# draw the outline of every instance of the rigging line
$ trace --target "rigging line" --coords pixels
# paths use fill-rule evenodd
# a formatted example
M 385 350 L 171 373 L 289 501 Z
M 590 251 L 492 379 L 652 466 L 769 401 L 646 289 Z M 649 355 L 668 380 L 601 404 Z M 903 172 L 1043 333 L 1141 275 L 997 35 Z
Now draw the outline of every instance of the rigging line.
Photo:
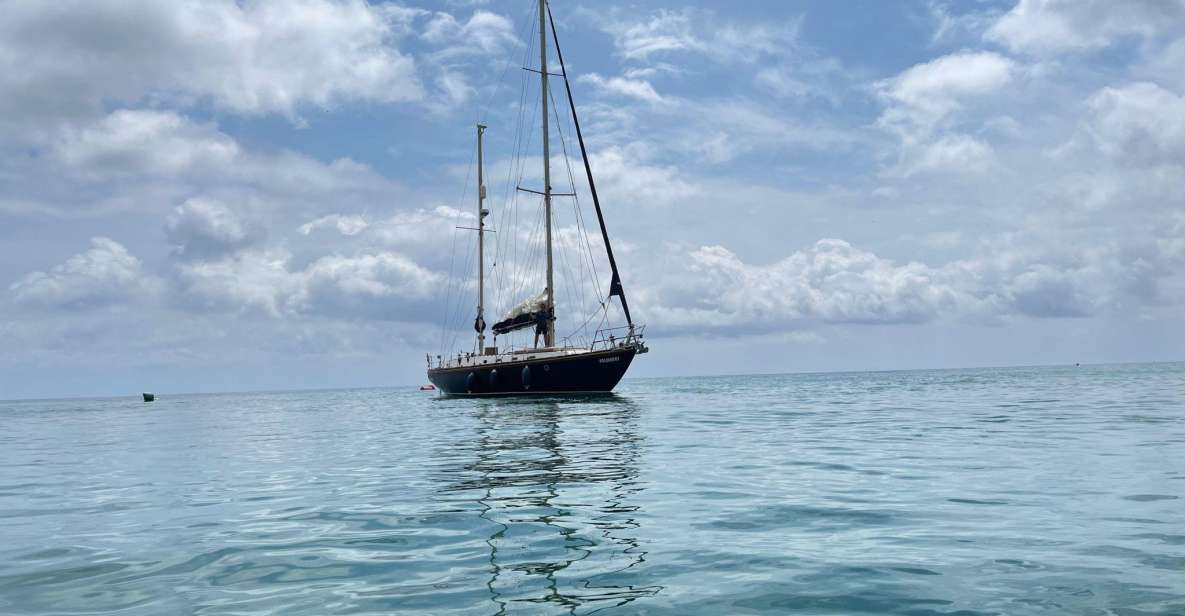
M 632 329 L 633 323 L 611 245 L 609 241 L 607 229 L 591 169 L 591 165 L 582 135 L 569 80 L 558 39 L 558 33 L 555 28 L 554 19 L 548 6 L 547 14 L 551 27 L 556 55 L 559 62 L 575 130 L 581 149 L 582 158 L 589 184 L 590 191 L 597 214 L 600 228 L 605 244 L 606 253 L 612 272 L 609 295 L 617 295 L 628 324 Z
M 576 251 L 581 253 L 580 265 L 582 272 L 590 272 L 594 286 L 592 294 L 599 299 L 598 293 L 601 285 L 591 246 L 588 239 L 589 235 L 583 217 L 576 185 L 575 176 L 572 170 L 566 142 L 561 123 L 557 118 L 557 125 L 559 129 L 562 148 L 569 181 L 573 191 L 576 195 L 572 204 L 577 230 L 580 236 L 577 242 Z M 587 278 L 581 278 L 583 283 L 580 288 L 581 312 L 588 311 L 587 298 L 588 300 Z
M 499 284 L 499 301 L 503 310 L 507 310 L 512 299 L 512 295 L 508 297 L 507 293 L 513 293 L 511 288 L 514 283 L 514 277 L 519 265 L 517 257 L 520 231 L 519 226 L 519 219 L 522 206 L 519 202 L 516 190 L 516 195 L 511 206 L 511 210 L 509 215 L 511 219 L 512 237 L 506 239 L 510 242 L 511 256 L 508 269 L 504 263 Z
M 486 98 L 484 103 L 479 106 L 476 123 L 485 124 L 492 101 L 495 99 L 500 90 L 511 65 L 511 55 L 507 54 L 505 64 L 500 76 L 496 82 L 494 91 Z M 530 41 L 534 38 L 529 35 L 533 28 L 535 22 L 533 18 L 523 37 Z M 528 8 L 527 13 L 534 16 L 533 2 L 525 2 Z
M 461 315 L 464 307 L 464 302 L 459 297 L 463 293 L 463 289 L 458 289 L 458 297 L 454 308 L 446 311 L 452 315 L 447 318 L 450 324 L 457 323 L 451 330 L 452 336 L 449 340 L 448 349 L 452 349 L 457 348 L 457 339 L 464 328 L 464 319 Z M 476 246 L 470 246 L 466 252 L 465 269 L 468 270 L 472 265 L 474 255 L 476 252 Z
M 531 144 L 535 131 L 535 119 L 538 115 L 540 102 L 537 97 L 532 107 L 530 122 L 526 123 L 527 131 L 525 140 L 520 142 L 519 150 L 516 154 L 517 159 L 517 173 L 515 185 L 521 184 L 527 161 L 523 153 Z M 517 263 L 519 262 L 519 239 L 516 231 L 514 239 L 512 259 Z M 514 198 L 517 208 L 514 213 L 514 225 L 517 230 L 519 214 L 519 191 L 513 190 Z M 516 303 L 513 297 L 517 295 L 517 290 L 508 303 Z M 506 190 L 510 190 L 509 183 Z M 526 87 L 524 76 L 524 88 Z
M 450 266 L 448 292 L 446 296 L 446 309 L 451 303 L 451 294 L 455 281 L 453 266 L 454 266 L 457 235 L 457 224 L 463 214 L 463 206 L 455 209 L 455 212 L 452 218 L 453 248 L 450 252 Z M 463 204 L 468 195 L 468 188 L 469 182 L 472 176 L 472 169 L 473 163 L 476 157 L 476 146 L 471 152 L 471 158 L 467 167 L 467 173 L 465 181 L 463 184 L 461 197 L 458 203 Z
M 522 155 L 524 140 L 522 114 L 525 110 L 526 83 L 524 78 L 522 94 L 520 101 L 520 117 L 516 133 L 516 144 L 511 163 L 508 168 L 505 189 L 505 202 L 509 205 L 505 210 L 502 224 L 503 228 L 509 228 L 511 237 L 500 238 L 499 247 L 506 241 L 510 255 L 510 264 L 509 273 L 502 273 L 507 270 L 505 262 L 498 274 L 498 303 L 505 308 L 508 303 L 506 298 L 507 286 L 506 276 L 510 275 L 512 279 L 509 283 L 513 284 L 513 275 L 518 265 L 518 250 L 519 242 L 518 221 L 521 208 L 518 191 L 511 190 L 511 186 L 516 185 L 514 180 L 516 173 L 521 176 L 524 163 Z M 498 248 L 496 259 L 503 262 L 502 248 Z
M 533 251 L 528 260 L 516 287 L 516 297 L 527 291 L 526 285 L 535 283 L 534 277 L 542 268 L 542 260 L 541 251 Z M 535 225 L 527 240 L 527 247 L 529 247 L 542 242 L 543 228 L 545 219 L 543 207 L 539 207 L 537 211 Z M 538 292 L 530 292 L 532 297 Z
M 585 312 L 586 306 L 583 284 L 577 285 L 573 283 L 579 280 L 575 275 L 575 271 L 571 265 L 571 260 L 566 253 L 570 250 L 579 252 L 579 246 L 572 246 L 565 241 L 561 225 L 559 237 L 561 243 L 561 259 L 562 265 L 567 273 L 569 284 L 565 285 L 568 298 L 572 305 L 573 311 L 578 307 L 581 313 Z M 571 173 L 571 169 L 562 128 L 557 106 L 553 104 L 555 111 L 557 131 L 560 137 L 561 149 L 568 172 L 570 185 L 574 195 L 576 191 L 574 177 Z M 577 227 L 577 232 L 581 231 Z M 574 291 L 573 287 L 577 287 Z
M 455 282 L 454 271 L 458 231 L 453 223 L 452 238 L 452 245 L 450 251 L 450 263 L 448 281 L 445 294 L 445 321 L 442 325 L 441 336 L 441 355 L 445 350 L 445 342 L 449 325 L 448 316 L 452 299 L 453 286 Z M 476 144 L 474 144 L 467 170 L 466 180 L 463 185 L 461 197 L 458 203 L 462 205 L 456 209 L 456 213 L 453 218 L 454 223 L 458 222 L 463 210 L 463 205 L 468 195 L 469 182 L 472 176 L 473 166 L 476 159 Z
M 575 207 L 576 211 L 576 216 L 579 222 L 584 248 L 584 255 L 587 259 L 588 271 L 590 271 L 596 291 L 593 296 L 600 297 L 595 294 L 602 288 L 598 270 L 597 269 L 593 249 L 590 242 L 586 224 L 584 220 L 582 210 L 577 202 Z
M 564 239 L 562 230 L 557 234 L 552 235 L 558 236 L 560 245 L 560 257 L 561 265 L 565 272 L 568 280 L 572 281 L 576 280 L 567 256 L 568 248 L 567 243 Z M 574 284 L 569 283 L 564 285 L 567 297 L 573 309 L 577 307 L 576 302 L 575 293 L 572 288 Z M 583 306 L 579 307 L 583 312 Z
M 603 328 L 604 325 L 608 318 L 608 308 L 606 302 L 602 301 L 600 309 L 597 310 L 591 313 L 581 325 L 569 335 L 574 335 L 581 330 L 585 330 L 584 335 L 589 335 L 586 329 L 587 325 L 598 315 L 602 315 L 602 317 L 598 330 Z
M 532 114 L 524 149 L 528 149 L 535 134 L 535 119 L 539 116 L 540 110 L 540 103 L 536 102 L 532 108 Z M 517 183 L 521 183 L 523 179 L 526 167 L 527 157 L 520 155 L 520 160 L 518 172 Z M 520 262 L 520 243 L 516 241 L 514 248 L 514 257 L 516 262 Z M 521 290 L 517 285 L 514 289 L 514 296 L 510 299 L 511 303 L 517 304 L 516 300 Z M 532 240 L 529 236 L 523 250 L 529 250 L 532 244 Z M 543 209 L 541 206 L 539 215 L 541 218 Z M 516 189 L 516 200 L 518 191 Z
M 442 345 L 453 322 L 451 315 L 455 314 L 459 323 L 453 330 L 454 334 L 453 339 L 454 343 L 460 329 L 462 329 L 464 319 L 462 316 L 464 303 L 461 299 L 464 283 L 459 280 L 454 281 L 456 231 L 454 228 L 453 249 L 450 253 L 450 283 L 447 287 L 445 311 L 445 323 L 442 329 Z M 475 121 L 482 124 L 488 113 L 491 103 L 501 90 L 503 83 L 511 65 L 511 58 L 508 54 L 502 73 L 495 83 L 494 90 L 484 103 L 477 105 Z M 496 267 L 499 250 L 499 243 L 495 241 L 495 256 L 491 267 Z M 471 265 L 473 252 L 467 250 L 467 258 L 466 271 Z M 455 289 L 457 294 L 457 301 L 454 308 L 452 304 L 452 294 Z M 530 22 L 531 26 L 526 32 L 531 31 L 537 22 L 536 18 Z M 524 58 L 529 57 L 530 43 L 524 53 Z M 468 175 L 464 186 L 467 191 L 470 178 Z M 525 95 L 524 91 L 520 96 L 520 115 L 521 113 L 521 102 Z M 472 174 L 472 160 L 468 172 Z M 533 37 L 527 37 L 527 41 L 534 41 Z M 535 15 L 534 11 L 529 11 L 528 15 Z M 522 83 L 525 89 L 525 78 Z M 459 210 L 464 211 L 464 205 Z M 508 168 L 508 175 L 512 172 Z
M 597 289 L 601 289 L 599 278 L 593 260 L 591 246 L 588 242 L 588 234 L 579 205 L 579 196 L 576 186 L 575 177 L 571 167 L 570 157 L 568 152 L 566 138 L 563 131 L 563 124 L 558 115 L 559 106 L 555 102 L 553 93 L 552 95 L 553 108 L 556 112 L 556 123 L 568 177 L 574 197 L 573 202 L 573 207 L 579 231 L 587 248 L 590 267 Z M 582 311 L 586 308 L 583 303 L 585 299 L 582 293 Z M 582 270 L 584 264 L 582 254 Z
M 527 89 L 527 75 L 520 75 L 520 96 L 517 108 L 514 138 L 511 154 L 511 159 L 507 167 L 506 178 L 502 202 L 504 206 L 499 224 L 505 228 L 511 206 L 511 185 L 522 149 L 524 123 L 522 118 L 525 112 Z M 527 63 L 534 45 L 534 37 L 528 36 L 521 63 Z M 502 254 L 502 246 L 504 242 L 501 238 L 495 244 L 494 264 L 498 263 Z M 532 26 L 527 31 L 533 30 L 537 16 L 533 10 L 528 12 L 531 16 L 529 22 Z M 499 290 L 504 277 L 499 273 Z M 514 195 L 516 202 L 518 195 Z
M 507 222 L 512 220 L 517 221 L 517 195 L 511 190 L 512 180 L 519 165 L 522 150 L 524 121 L 523 117 L 526 109 L 527 77 L 524 73 L 520 78 L 520 95 L 517 107 L 514 128 L 514 136 L 510 159 L 506 167 L 506 174 L 499 218 L 500 228 L 509 228 L 511 235 L 517 235 L 516 226 Z M 504 252 L 517 243 L 517 237 L 507 237 L 503 235 L 496 238 L 492 263 L 494 270 L 494 296 L 495 308 L 505 305 L 506 270 L 505 263 L 500 269 L 497 265 L 503 261 Z M 527 62 L 534 47 L 534 37 L 527 36 L 521 63 Z M 538 13 L 528 10 L 530 28 L 528 32 L 534 29 Z
M 520 260 L 516 260 L 512 276 L 509 305 L 514 305 L 522 300 L 522 290 L 525 286 L 525 281 L 529 278 L 534 266 L 535 262 L 531 257 L 536 255 L 530 251 Z M 525 239 L 528 248 L 534 243 L 542 223 L 542 214 L 537 212 L 534 226 L 531 227 Z
M 500 91 L 508 71 L 511 65 L 511 56 L 508 54 L 502 73 L 495 84 L 494 90 L 486 100 L 484 104 L 479 104 L 476 110 L 476 116 L 475 123 L 482 124 L 488 116 L 488 113 L 491 102 L 497 95 Z M 445 307 L 446 321 L 445 331 L 447 331 L 448 327 L 447 316 L 450 312 L 449 302 L 451 301 L 451 293 L 452 289 L 450 285 L 449 291 L 446 295 L 446 303 Z M 457 314 L 460 319 L 462 302 L 460 299 L 461 290 L 458 290 L 457 307 Z M 498 242 L 495 242 L 495 257 L 492 263 L 497 264 Z M 450 281 L 452 278 L 452 264 L 450 264 Z M 469 181 L 468 175 L 465 184 L 467 189 Z M 527 37 L 528 40 L 532 40 L 532 37 Z M 454 242 L 456 237 L 454 229 Z M 536 21 L 532 21 L 532 26 L 535 22 Z M 485 271 L 480 274 L 484 275 Z M 526 32 L 530 32 L 529 28 Z
M 595 317 L 602 312 L 604 304 L 602 304 L 602 309 L 597 309 L 599 310 L 593 312 L 586 318 L 584 322 L 570 333 L 568 337 L 574 336 L 584 328 L 585 328 L 590 321 Z
M 440 341 L 438 351 L 442 355 L 444 352 L 448 328 L 448 317 L 451 293 L 452 277 L 454 266 L 456 247 L 456 238 L 458 230 L 454 226 L 452 233 L 452 245 L 450 251 L 450 256 L 449 275 L 448 282 L 445 286 L 444 311 L 445 317 L 441 323 L 440 332 Z
M 446 337 L 448 341 L 442 349 L 442 354 L 451 352 L 455 348 L 459 331 L 464 328 L 464 319 L 462 315 L 465 305 L 463 299 L 465 287 L 465 280 L 469 278 L 459 273 L 454 276 L 450 266 L 450 279 L 449 292 L 450 298 L 455 292 L 455 303 L 450 299 L 445 306 Z M 458 224 L 465 214 L 464 203 L 468 197 L 468 190 L 476 157 L 476 143 L 474 148 L 468 169 L 462 197 L 462 206 L 457 208 L 453 221 Z M 476 250 L 476 245 L 467 245 L 465 263 L 462 272 L 470 272 L 472 265 L 473 257 Z M 452 256 L 455 257 L 455 245 L 459 230 L 454 223 L 454 251 Z M 447 338 L 448 332 L 452 332 L 452 338 Z

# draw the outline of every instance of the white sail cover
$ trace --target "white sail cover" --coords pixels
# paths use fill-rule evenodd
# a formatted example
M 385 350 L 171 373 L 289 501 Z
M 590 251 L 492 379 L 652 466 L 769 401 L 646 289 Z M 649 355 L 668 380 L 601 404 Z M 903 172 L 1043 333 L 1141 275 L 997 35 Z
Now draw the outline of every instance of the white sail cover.
M 545 289 L 544 291 L 532 298 L 526 300 L 512 308 L 506 315 L 503 320 L 512 320 L 522 315 L 542 312 L 546 307 L 547 303 L 547 293 Z

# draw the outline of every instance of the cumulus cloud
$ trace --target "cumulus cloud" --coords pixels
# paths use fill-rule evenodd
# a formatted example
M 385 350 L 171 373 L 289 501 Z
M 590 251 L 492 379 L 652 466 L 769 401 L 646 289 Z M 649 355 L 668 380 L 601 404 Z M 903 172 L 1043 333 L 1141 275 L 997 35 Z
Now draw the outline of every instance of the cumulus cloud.
M 262 226 L 252 221 L 245 220 L 229 206 L 219 201 L 201 197 L 188 200 L 176 208 L 167 220 L 166 229 L 169 241 L 175 246 L 179 254 L 186 257 L 203 257 L 214 256 L 240 249 L 262 240 L 266 234 Z
M 952 173 L 979 173 L 990 167 L 994 158 L 993 149 L 989 143 L 960 131 L 964 128 L 980 128 L 987 121 L 981 118 L 979 126 L 962 127 L 966 120 L 963 113 L 967 108 L 986 105 L 984 101 L 999 98 L 1001 90 L 1011 83 L 1018 68 L 1013 61 L 997 53 L 984 51 L 962 51 L 913 66 L 893 78 L 879 81 L 873 87 L 886 106 L 876 122 L 880 127 L 897 137 L 900 145 L 896 164 L 888 173 L 905 177 L 927 172 Z
M 124 246 L 109 238 L 94 237 L 89 250 L 73 256 L 46 272 L 40 271 L 30 273 L 10 285 L 9 291 L 18 303 L 29 306 L 83 310 L 119 303 L 140 301 L 146 296 L 154 296 L 161 288 L 158 280 L 144 273 L 140 260 L 129 253 Z
M 1017 317 L 1054 318 L 1093 316 L 1109 310 L 1123 310 L 1135 296 L 1141 303 L 1158 297 L 1160 281 L 1169 281 L 1182 261 L 1176 248 L 1153 240 L 1074 251 L 1062 245 L 1041 246 L 1031 240 L 995 242 L 973 257 L 933 266 L 915 262 L 898 263 L 838 239 L 825 239 L 769 264 L 748 264 L 730 249 L 717 245 L 694 248 L 671 246 L 660 260 L 644 265 L 640 283 L 632 285 L 641 312 L 663 333 L 708 332 L 736 335 L 814 327 L 821 323 L 880 324 L 961 321 L 996 324 Z
M 980 173 L 990 169 L 994 158 L 991 146 L 982 141 L 964 134 L 954 134 L 943 136 L 917 147 L 904 148 L 896 171 L 903 177 L 909 177 L 921 173 Z
M 301 280 L 287 269 L 291 254 L 280 250 L 260 250 L 240 252 L 218 260 L 201 260 L 178 264 L 177 269 L 178 282 L 188 302 L 198 308 L 249 312 L 256 311 L 275 317 L 295 310 L 303 294 Z
M 91 179 L 101 179 L 150 175 L 175 177 L 184 174 L 202 174 L 217 173 L 232 165 L 244 154 L 236 141 L 209 124 L 197 124 L 174 112 L 124 109 L 114 111 L 94 124 L 67 130 L 56 142 L 53 153 L 64 167 Z
M 721 246 L 700 247 L 668 261 L 668 266 L 684 263 L 685 271 L 656 280 L 656 291 L 642 291 L 649 312 L 665 327 L 721 331 L 739 327 L 743 333 L 799 326 L 808 321 L 843 322 L 925 322 L 947 312 L 970 310 L 982 300 L 940 278 L 940 273 L 916 262 L 899 266 L 841 240 L 827 239 L 767 266 L 746 265 L 735 253 Z
M 1106 47 L 1125 36 L 1153 37 L 1168 33 L 1179 34 L 1185 25 L 1185 3 L 1180 0 L 1130 0 L 1121 4 L 1106 0 L 1020 0 L 1014 7 L 991 26 L 987 33 L 988 39 L 1000 42 L 1014 51 L 1038 54 L 1046 54 Z
M 610 199 L 620 202 L 644 204 L 650 206 L 671 206 L 693 194 L 695 188 L 692 182 L 686 178 L 675 167 L 653 164 L 640 152 L 628 147 L 613 147 L 595 152 L 592 158 L 599 188 Z
M 198 307 L 243 312 L 254 312 L 274 317 L 292 317 L 304 314 L 323 314 L 340 318 L 415 319 L 423 316 L 424 303 L 434 297 L 443 276 L 415 263 L 410 257 L 394 252 L 360 253 L 352 256 L 332 255 L 319 258 L 302 268 L 294 262 L 290 253 L 277 249 L 242 251 L 218 260 L 203 260 L 179 263 L 177 267 L 178 280 L 187 301 Z
M 327 314 L 350 315 L 382 320 L 423 320 L 436 313 L 430 302 L 437 297 L 445 276 L 426 269 L 405 255 L 393 252 L 348 256 L 333 255 L 319 259 L 302 273 L 306 288 L 302 309 Z
M 935 129 L 968 101 L 995 93 L 1012 79 L 1015 68 L 1013 61 L 993 52 L 975 52 L 965 51 L 944 56 L 913 66 L 895 77 L 877 83 L 876 90 L 890 104 L 878 121 L 883 125 L 909 131 Z
M 109 100 L 130 104 L 154 98 L 182 103 L 207 101 L 222 109 L 243 114 L 280 113 L 295 118 L 303 106 L 327 107 L 346 101 L 398 102 L 419 100 L 423 95 L 413 60 L 395 46 L 408 29 L 412 12 L 393 5 L 371 5 L 360 1 L 294 0 L 283 2 L 188 1 L 167 3 L 144 0 L 51 3 L 17 0 L 5 4 L 5 17 L 0 23 L 0 116 L 15 129 L 30 118 L 51 119 L 93 113 Z
M 1105 155 L 1125 164 L 1148 164 L 1169 163 L 1182 164 L 1185 160 L 1185 98 L 1156 84 L 1141 82 L 1118 87 L 1105 87 L 1091 97 L 1088 103 L 1091 114 L 1085 126 L 1093 142 Z
M 0 197 L 0 204 L 28 193 L 40 198 L 39 208 L 63 215 L 94 214 L 88 210 L 113 208 L 106 194 L 117 193 L 119 208 L 166 212 L 167 206 L 193 198 L 196 189 L 218 194 L 204 196 L 235 203 L 238 209 L 283 208 L 290 215 L 304 209 L 320 210 L 325 202 L 349 201 L 363 208 L 384 201 L 397 187 L 367 166 L 347 158 L 324 162 L 290 150 L 261 151 L 249 149 L 211 123 L 198 123 L 174 111 L 119 109 L 89 123 L 60 131 L 46 157 L 21 160 L 21 174 L 27 179 Z M 62 196 L 62 188 L 73 188 L 75 193 Z

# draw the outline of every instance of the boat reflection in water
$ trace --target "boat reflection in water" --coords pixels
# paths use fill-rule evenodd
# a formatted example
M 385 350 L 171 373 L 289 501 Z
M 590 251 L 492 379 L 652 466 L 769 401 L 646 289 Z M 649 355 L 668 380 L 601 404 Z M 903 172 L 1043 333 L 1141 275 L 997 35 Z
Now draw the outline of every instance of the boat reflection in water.
M 647 552 L 637 537 L 640 513 L 635 497 L 642 488 L 637 475 L 641 444 L 638 427 L 638 409 L 631 401 L 611 394 L 593 398 L 507 399 L 477 404 L 473 408 L 478 434 L 466 451 L 448 451 L 448 458 L 468 460 L 447 471 L 450 475 L 440 496 L 453 503 L 467 502 L 483 521 L 489 553 L 488 591 L 498 614 L 523 611 L 530 604 L 549 604 L 567 613 L 586 614 L 621 606 L 661 592 L 661 585 L 637 585 Z

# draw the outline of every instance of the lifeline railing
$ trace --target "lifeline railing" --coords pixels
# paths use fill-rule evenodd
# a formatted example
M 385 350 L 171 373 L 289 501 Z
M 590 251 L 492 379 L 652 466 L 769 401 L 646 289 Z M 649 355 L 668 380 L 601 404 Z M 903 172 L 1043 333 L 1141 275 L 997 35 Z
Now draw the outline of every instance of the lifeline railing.
M 589 348 L 593 350 L 642 344 L 645 325 L 636 325 L 634 326 L 623 326 L 598 330 L 594 334 L 594 339 Z
M 591 350 L 600 350 L 624 347 L 634 345 L 643 345 L 643 336 L 646 325 L 635 325 L 601 329 L 594 332 L 593 340 L 587 348 Z M 428 366 L 437 368 L 461 366 L 466 362 L 475 360 L 478 356 L 471 352 L 448 355 L 438 355 L 434 358 L 428 355 Z M 536 349 L 529 347 L 518 347 L 508 346 L 493 356 L 479 356 L 494 359 L 496 363 L 501 363 L 506 356 L 524 354 Z M 565 338 L 565 344 L 557 350 L 569 348 L 576 348 L 567 343 L 571 339 Z

